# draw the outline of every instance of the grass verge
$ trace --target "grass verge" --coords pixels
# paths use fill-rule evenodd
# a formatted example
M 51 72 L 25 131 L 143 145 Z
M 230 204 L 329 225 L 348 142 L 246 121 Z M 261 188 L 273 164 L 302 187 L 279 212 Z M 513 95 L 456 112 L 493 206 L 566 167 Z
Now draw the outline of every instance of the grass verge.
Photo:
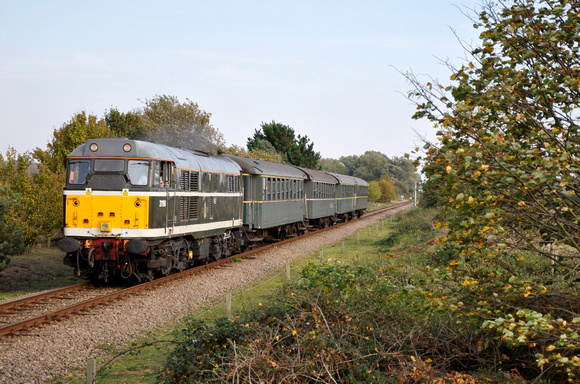
M 15 256 L 10 256 L 11 260 L 8 268 L 0 272 L 0 301 L 5 301 L 21 296 L 44 290 L 71 285 L 84 281 L 73 276 L 73 268 L 63 265 L 63 252 L 55 248 L 32 248 L 27 253 Z

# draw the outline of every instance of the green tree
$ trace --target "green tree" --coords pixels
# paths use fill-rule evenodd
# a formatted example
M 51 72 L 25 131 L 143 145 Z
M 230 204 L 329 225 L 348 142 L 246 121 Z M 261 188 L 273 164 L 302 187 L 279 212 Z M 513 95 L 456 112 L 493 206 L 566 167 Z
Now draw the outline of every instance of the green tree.
M 397 189 L 400 193 L 398 194 L 406 194 L 414 191 L 415 183 L 419 183 L 421 179 L 419 175 L 415 170 L 415 167 L 410 159 L 399 157 L 393 157 L 389 159 L 389 163 L 383 173 L 389 174 L 391 178 L 396 185 Z
M 267 141 L 277 152 L 281 154 L 284 162 L 295 165 L 314 169 L 318 169 L 318 162 L 321 158 L 320 153 L 313 151 L 314 144 L 305 136 L 298 135 L 296 138 L 294 129 L 286 125 L 273 121 L 270 123 L 262 123 L 260 130 L 256 130 L 253 137 L 248 138 L 247 145 L 248 150 L 263 149 Z
M 484 30 L 480 34 L 481 44 L 471 50 L 473 60 L 456 69 L 451 77 L 453 85 L 423 84 L 411 75 L 407 75 L 416 88 L 410 95 L 418 100 L 416 118 L 427 118 L 437 127 L 439 140 L 435 145 L 426 144 L 425 173 L 430 182 L 441 183 L 440 192 L 449 233 L 439 257 L 447 261 L 454 272 L 450 273 L 457 285 L 457 294 L 451 308 L 463 311 L 465 316 L 479 323 L 482 328 L 497 332 L 498 339 L 510 347 L 543 345 L 536 353 L 536 366 L 556 368 L 558 364 L 568 369 L 570 375 L 579 375 L 578 337 L 574 336 L 580 331 L 580 301 L 576 294 L 580 277 L 577 271 L 580 264 L 579 198 L 580 140 L 578 125 L 580 98 L 580 3 L 572 0 L 515 0 L 507 4 L 486 3 L 475 26 Z M 556 245 L 546 248 L 546 240 Z
M 422 192 L 419 198 L 419 206 L 422 208 L 433 208 L 437 207 L 442 204 L 440 192 L 441 185 L 433 180 L 428 180 L 421 186 Z
M 395 188 L 388 175 L 384 175 L 378 182 L 379 187 L 380 191 L 380 195 L 378 201 L 384 203 L 386 203 L 397 199 L 397 192 Z
M 24 235 L 19 223 L 20 196 L 16 193 L 7 185 L 0 185 L 0 271 L 6 268 L 11 260 L 8 256 L 23 253 L 27 248 L 24 239 Z
M 361 178 L 368 181 L 375 180 L 380 180 L 382 176 L 386 174 L 387 166 L 390 162 L 389 158 L 385 155 L 379 152 L 375 151 L 366 151 L 359 159 L 359 163 L 358 167 L 354 171 L 353 176 Z
M 378 202 L 380 198 L 381 192 L 380 185 L 379 187 L 379 182 L 376 180 L 369 182 L 368 193 L 368 198 L 370 202 Z
M 53 172 L 57 173 L 61 171 L 65 168 L 67 156 L 76 148 L 85 143 L 88 138 L 105 138 L 111 136 L 111 132 L 107 127 L 104 120 L 83 111 L 74 115 L 70 121 L 66 123 L 60 128 L 53 131 L 53 137 L 46 150 L 37 147 L 34 151 L 34 158 Z
M 146 135 L 145 123 L 142 115 L 140 111 L 123 113 L 114 108 L 112 108 L 105 116 L 105 120 L 106 126 L 111 130 L 111 136 L 118 137 L 125 137 L 131 139 L 144 139 Z
M 356 155 L 352 155 L 348 156 L 343 156 L 339 158 L 339 162 L 343 164 L 348 170 L 348 175 L 353 176 L 357 168 L 360 167 L 360 157 Z
M 347 175 L 349 174 L 349 171 L 344 164 L 342 164 L 339 160 L 328 158 L 323 158 L 319 160 L 319 165 L 321 170 L 323 171 Z
M 153 142 L 188 149 L 214 152 L 225 146 L 223 135 L 209 123 L 211 114 L 200 109 L 198 105 L 188 99 L 184 102 L 180 102 L 175 96 L 159 95 L 151 100 L 147 99 L 142 111 L 143 125 L 145 130 L 144 139 Z
M 281 163 L 282 161 L 282 156 L 275 151 L 266 150 L 258 149 L 253 149 L 249 151 L 243 148 L 236 145 L 233 145 L 222 150 L 228 154 L 233 155 L 255 159 L 268 161 L 272 162 Z
M 13 218 L 17 221 L 16 226 L 20 237 L 27 246 L 35 244 L 41 236 L 49 239 L 54 237 L 60 228 L 62 221 L 62 197 L 63 173 L 57 174 L 35 163 L 30 153 L 18 154 L 12 147 L 6 154 L 6 157 L 0 155 L 0 184 L 6 187 L 10 193 L 15 194 L 19 203 L 12 207 L 13 211 Z
M 377 151 L 366 151 L 363 155 L 359 156 L 353 155 L 340 158 L 340 163 L 346 167 L 348 174 L 369 181 L 379 180 L 387 174 L 397 191 L 397 195 L 407 195 L 414 190 L 415 182 L 420 182 L 420 177 L 415 171 L 415 167 L 412 161 L 406 158 L 396 157 L 390 158 L 384 154 Z

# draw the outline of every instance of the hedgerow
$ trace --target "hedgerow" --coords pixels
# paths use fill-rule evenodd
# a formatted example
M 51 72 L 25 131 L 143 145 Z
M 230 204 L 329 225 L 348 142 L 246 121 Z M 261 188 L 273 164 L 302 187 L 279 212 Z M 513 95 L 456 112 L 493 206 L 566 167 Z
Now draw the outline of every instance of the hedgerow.
M 437 141 L 424 144 L 423 170 L 442 210 L 440 225 L 449 231 L 441 240 L 441 248 L 434 258 L 439 262 L 433 270 L 431 284 L 425 289 L 444 311 L 454 311 L 462 322 L 469 323 L 490 334 L 507 351 L 503 366 L 514 367 L 530 376 L 575 381 L 580 380 L 580 296 L 578 290 L 580 259 L 580 185 L 578 175 L 580 171 L 579 113 L 580 97 L 580 3 L 575 0 L 514 0 L 507 2 L 484 1 L 479 14 L 474 17 L 474 26 L 480 30 L 480 38 L 467 52 L 469 59 L 459 67 L 448 66 L 452 70 L 450 86 L 429 80 L 423 85 L 414 75 L 407 76 L 415 88 L 409 95 L 418 103 L 414 118 L 429 120 L 437 130 Z
M 310 383 L 321 382 L 364 383 L 413 382 L 419 378 L 428 382 L 438 371 L 475 370 L 486 358 L 487 351 L 480 351 L 484 338 L 468 327 L 456 329 L 454 316 L 448 313 L 436 313 L 429 309 L 424 298 L 413 287 L 400 285 L 389 275 L 387 269 L 357 265 L 336 264 L 323 266 L 309 265 L 304 269 L 301 284 L 289 285 L 267 305 L 232 320 L 221 318 L 211 326 L 190 316 L 177 334 L 178 347 L 171 354 L 159 376 L 160 382 L 168 383 L 221 382 L 243 382 Z

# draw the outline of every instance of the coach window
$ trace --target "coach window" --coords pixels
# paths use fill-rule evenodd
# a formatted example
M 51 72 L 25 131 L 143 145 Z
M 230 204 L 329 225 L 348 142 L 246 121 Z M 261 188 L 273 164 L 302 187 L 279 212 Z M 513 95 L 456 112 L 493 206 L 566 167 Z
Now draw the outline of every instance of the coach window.
M 285 200 L 286 198 L 286 181 L 285 179 L 281 179 L 281 200 Z
M 278 179 L 279 186 L 278 191 L 278 200 L 283 200 L 284 198 L 284 180 L 282 179 Z
M 148 184 L 148 180 L 149 162 L 140 160 L 129 160 L 128 165 L 128 175 L 130 182 L 134 185 L 143 186 Z
M 282 185 L 283 187 L 283 180 L 280 178 L 278 178 L 277 181 L 277 198 L 278 200 L 282 200 L 283 192 Z
M 87 176 L 89 173 L 91 166 L 90 160 L 74 160 L 69 162 L 69 176 L 68 178 L 69 184 L 85 184 Z

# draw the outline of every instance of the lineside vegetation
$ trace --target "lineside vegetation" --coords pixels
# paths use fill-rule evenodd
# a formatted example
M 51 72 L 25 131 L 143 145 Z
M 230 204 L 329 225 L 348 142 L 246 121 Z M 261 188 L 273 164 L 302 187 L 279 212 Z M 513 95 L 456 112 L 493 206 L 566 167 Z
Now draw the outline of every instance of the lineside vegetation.
M 437 129 L 438 142 L 424 144 L 425 154 L 421 160 L 431 191 L 430 198 L 441 205 L 443 212 L 437 225 L 449 229 L 436 256 L 442 266 L 432 271 L 429 292 L 433 304 L 456 313 L 461 323 L 492 334 L 501 346 L 510 350 L 512 363 L 515 354 L 526 371 L 536 371 L 538 376 L 580 380 L 580 299 L 578 295 L 580 279 L 580 228 L 578 220 L 580 212 L 579 114 L 580 108 L 580 3 L 576 0 L 514 0 L 485 3 L 474 23 L 481 32 L 479 45 L 467 50 L 471 60 L 458 68 L 452 68 L 451 85 L 443 85 L 433 82 L 423 83 L 410 73 L 406 75 L 415 88 L 409 96 L 417 102 L 416 119 L 429 119 Z

